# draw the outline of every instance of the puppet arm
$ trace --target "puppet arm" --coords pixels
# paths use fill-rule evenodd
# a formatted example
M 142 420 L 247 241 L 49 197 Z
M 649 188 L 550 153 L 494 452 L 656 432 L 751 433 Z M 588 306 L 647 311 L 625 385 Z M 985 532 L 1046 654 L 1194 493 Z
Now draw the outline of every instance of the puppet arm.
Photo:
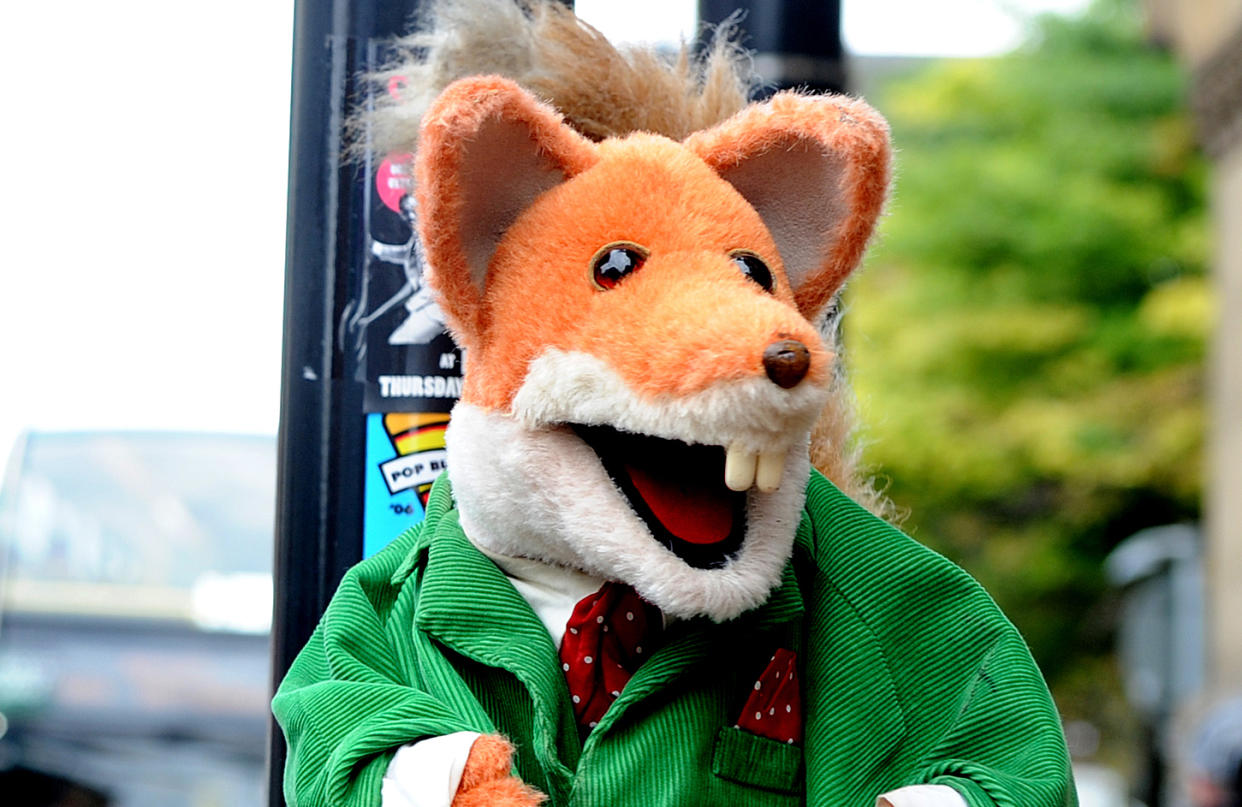
M 862 712 L 884 739 L 870 746 L 871 753 L 883 752 L 884 762 L 875 761 L 880 791 L 867 794 L 868 800 L 887 797 L 895 807 L 906 807 L 908 797 L 943 796 L 943 791 L 905 790 L 910 786 L 942 785 L 953 789 L 971 807 L 1062 807 L 1075 804 L 1075 792 L 1060 719 L 1044 681 L 1021 636 L 982 588 L 958 567 L 853 504 L 817 473 L 808 486 L 807 510 L 817 569 L 821 609 L 826 609 L 833 632 L 815 636 L 834 652 L 809 652 L 807 680 L 822 681 L 820 719 L 834 723 L 831 714 Z M 832 779 L 821 747 L 809 765 L 808 777 Z M 842 697 L 833 693 L 850 692 L 865 684 L 865 694 Z M 831 741 L 849 741 L 849 732 L 831 735 Z
M 534 807 L 544 800 L 541 794 L 510 775 L 514 747 L 502 737 L 471 732 L 458 733 L 426 739 L 400 748 L 392 758 L 383 780 L 382 807 L 516 807 Z
M 381 553 L 348 571 L 312 636 L 293 663 L 271 705 L 288 743 L 283 792 L 289 807 L 336 805 L 378 807 L 388 801 L 381 796 L 385 774 L 395 751 L 402 746 L 463 731 L 485 733 L 495 729 L 459 714 L 414 684 L 408 670 L 409 647 L 399 647 L 401 634 L 410 629 L 399 586 L 393 583 L 393 575 L 413 547 L 418 534 L 415 529 Z M 454 806 L 470 807 L 469 795 L 476 790 L 520 790 L 521 784 L 508 775 L 511 749 L 502 738 L 485 734 L 485 743 L 475 743 L 465 763 Z M 511 804 L 537 804 L 538 796 L 532 795 L 524 801 L 496 802 Z
M 312 637 L 296 659 L 273 700 L 273 711 L 286 737 L 288 749 L 284 781 L 285 800 L 292 807 L 303 805 L 342 805 L 376 807 L 380 804 L 381 781 L 393 749 L 416 740 L 473 729 L 435 699 L 403 681 L 374 611 L 360 606 L 365 599 L 356 580 L 347 575 Z
M 958 791 L 972 807 L 1073 807 L 1077 800 L 1060 720 L 1040 674 L 1022 638 L 1015 631 L 1002 636 L 981 663 L 953 725 L 925 757 L 919 779 L 929 784 L 947 785 Z

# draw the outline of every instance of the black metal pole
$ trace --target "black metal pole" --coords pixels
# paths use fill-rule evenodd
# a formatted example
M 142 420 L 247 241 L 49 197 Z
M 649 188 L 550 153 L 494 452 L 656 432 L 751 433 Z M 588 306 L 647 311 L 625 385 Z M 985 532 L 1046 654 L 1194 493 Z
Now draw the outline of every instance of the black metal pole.
M 756 70 L 767 84 L 766 91 L 797 87 L 822 92 L 843 92 L 847 84 L 840 32 L 840 0 L 698 0 L 699 20 L 717 25 L 739 9 L 745 13 L 740 26 L 747 35 L 742 44 L 754 52 Z
M 273 689 L 280 682 L 299 649 L 305 644 L 345 570 L 362 557 L 362 453 L 364 420 L 358 358 L 341 329 L 365 262 L 363 193 L 369 171 L 345 163 L 342 152 L 343 123 L 358 97 L 354 90 L 369 47 L 404 31 L 417 0 L 298 0 L 295 4 L 282 380 L 274 576 L 275 595 L 271 652 Z M 282 735 L 273 722 L 269 745 L 269 805 L 284 804 L 281 788 L 285 749 Z
M 360 76 L 381 66 L 389 43 L 407 29 L 421 0 L 297 0 L 295 4 L 281 412 L 278 446 L 277 514 L 271 659 L 273 692 L 310 636 L 346 570 L 421 517 L 421 500 L 443 463 L 443 428 L 460 380 L 460 355 L 438 322 L 413 249 L 412 210 L 406 203 L 408 168 L 399 154 L 351 164 L 344 159 L 344 124 L 369 96 Z M 283 805 L 282 780 L 286 751 L 282 734 L 272 722 L 269 741 L 269 805 Z

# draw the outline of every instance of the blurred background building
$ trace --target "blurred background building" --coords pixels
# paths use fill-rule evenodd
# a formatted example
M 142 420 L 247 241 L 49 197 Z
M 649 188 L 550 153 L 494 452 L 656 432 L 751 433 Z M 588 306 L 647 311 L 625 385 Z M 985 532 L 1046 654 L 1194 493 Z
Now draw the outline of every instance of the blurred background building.
M 1199 138 L 1214 168 L 1210 201 L 1215 243 L 1212 265 L 1219 315 L 1212 349 L 1209 394 L 1210 419 L 1204 509 L 1209 681 L 1199 698 L 1186 703 L 1176 725 L 1176 778 L 1180 794 L 1208 805 L 1217 795 L 1209 790 L 1231 780 L 1235 799 L 1240 799 L 1242 754 L 1242 574 L 1242 315 L 1242 197 L 1242 3 L 1238 0 L 1144 0 L 1152 37 L 1176 51 L 1191 73 L 1189 97 Z
M 1242 207 L 1242 0 L 1145 0 L 1152 36 L 1175 49 L 1191 70 L 1190 100 L 1199 137 L 1213 165 L 1211 204 L 1216 247 L 1212 265 L 1220 312 L 1212 353 L 1210 394 L 1211 434 L 1207 459 L 1210 467 L 1205 495 L 1206 553 L 1209 581 L 1210 667 L 1215 687 L 1242 688 L 1242 315 Z

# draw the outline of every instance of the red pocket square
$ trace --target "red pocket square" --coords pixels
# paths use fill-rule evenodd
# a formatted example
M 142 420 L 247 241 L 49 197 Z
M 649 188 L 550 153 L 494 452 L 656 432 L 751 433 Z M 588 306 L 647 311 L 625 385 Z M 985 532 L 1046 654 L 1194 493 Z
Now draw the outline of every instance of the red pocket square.
M 796 668 L 796 655 L 787 649 L 778 649 L 754 686 L 736 726 L 754 734 L 790 744 L 800 742 L 802 738 L 802 708 L 800 690 Z

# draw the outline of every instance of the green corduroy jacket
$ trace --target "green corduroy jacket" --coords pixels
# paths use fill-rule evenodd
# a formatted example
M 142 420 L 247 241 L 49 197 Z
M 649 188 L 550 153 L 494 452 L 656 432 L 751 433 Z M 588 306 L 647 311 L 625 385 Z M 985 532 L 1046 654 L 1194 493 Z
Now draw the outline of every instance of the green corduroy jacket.
M 464 730 L 505 733 L 517 746 L 516 774 L 548 795 L 550 807 L 777 806 L 873 807 L 876 795 L 911 783 L 953 786 L 972 807 L 1052 807 L 1076 803 L 1059 716 L 1023 640 L 983 590 L 964 572 L 853 503 L 820 475 L 813 474 L 791 561 L 768 603 L 726 624 L 697 620 L 673 623 L 659 649 L 640 668 L 596 728 L 581 741 L 553 640 L 503 572 L 472 546 L 462 532 L 446 478 L 432 490 L 425 521 L 347 574 L 310 641 L 281 684 L 272 707 L 289 743 L 284 788 L 289 805 L 380 805 L 380 781 L 395 748 L 421 738 Z M 754 683 L 778 646 L 796 651 L 802 673 L 805 737 L 801 746 L 782 744 L 732 728 Z

